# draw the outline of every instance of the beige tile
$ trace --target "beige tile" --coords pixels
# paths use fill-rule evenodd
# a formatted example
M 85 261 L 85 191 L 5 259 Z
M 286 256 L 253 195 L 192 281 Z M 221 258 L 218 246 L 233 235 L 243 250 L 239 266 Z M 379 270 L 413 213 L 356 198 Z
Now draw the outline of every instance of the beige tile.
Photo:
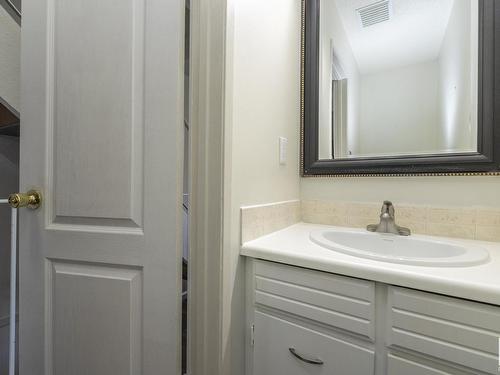
M 317 201 L 308 201 L 301 204 L 301 210 L 304 212 L 318 213 L 322 213 L 322 207 L 321 202 Z
M 307 207 L 301 206 L 300 216 L 300 220 L 306 222 L 311 222 L 307 219 L 315 216 L 314 211 L 309 207 Z
M 317 202 L 317 211 L 328 215 L 337 216 L 346 216 L 348 215 L 348 211 L 349 205 L 345 203 L 341 202 Z
M 310 223 L 312 224 L 317 223 L 317 221 L 318 215 L 313 213 L 304 212 L 303 211 L 301 220 L 306 223 Z
M 474 238 L 492 241 L 500 241 L 500 211 L 486 208 L 463 208 L 429 207 L 407 204 L 399 205 L 395 204 L 397 224 L 411 229 L 413 233 L 439 236 L 471 239 Z M 341 226 L 349 226 L 359 228 L 363 228 L 370 224 L 378 223 L 380 212 L 380 203 L 343 202 L 310 200 L 301 202 L 300 207 L 301 220 L 305 222 Z
M 320 224 L 336 226 L 348 226 L 348 222 L 347 217 L 343 216 L 325 215 L 321 215 L 317 217 L 317 219 L 316 223 Z
M 352 217 L 348 217 L 348 224 L 353 227 L 356 228 L 365 228 L 369 225 L 378 223 L 378 219 L 376 218 L 374 219 L 370 217 L 361 217 L 356 216 Z
M 485 241 L 500 242 L 500 225 L 492 226 L 480 226 L 478 225 L 476 229 L 476 239 L 479 240 Z
M 405 219 L 397 219 L 396 223 L 400 226 L 405 227 L 410 229 L 412 234 L 425 234 L 426 232 L 426 223 L 424 222 L 417 222 L 409 221 Z
M 423 206 L 418 206 L 402 205 L 400 206 L 395 206 L 395 214 L 397 220 L 404 220 L 412 222 L 427 222 L 427 211 L 428 213 L 427 207 Z
M 313 211 L 316 204 L 316 201 L 305 200 L 300 202 L 301 210 L 303 212 L 311 212 Z
M 475 235 L 475 225 L 461 225 L 453 224 L 431 223 L 427 223 L 426 234 L 434 236 L 447 237 L 459 238 L 470 239 L 474 239 Z
M 260 212 L 255 210 L 253 208 L 242 212 L 241 221 L 241 240 L 243 243 L 254 239 L 266 234 L 266 230 L 269 226 L 269 222 L 262 216 Z
M 482 209 L 478 209 L 477 212 L 477 217 L 476 221 L 478 225 L 493 226 L 500 226 L 500 210 Z
M 241 237 L 241 242 L 244 243 L 250 241 L 259 237 L 265 234 L 264 228 L 263 226 L 255 225 L 250 225 L 252 226 L 248 226 L 243 230 L 242 231 Z
M 292 201 L 266 205 L 241 208 L 241 242 L 243 243 L 284 228 L 300 221 L 300 213 L 301 205 L 299 201 Z
M 428 217 L 427 221 L 430 223 L 455 224 L 465 225 L 476 224 L 476 209 L 467 209 L 445 208 L 432 208 L 432 207 L 428 209 Z
M 335 202 L 327 201 L 309 201 L 302 204 L 302 212 L 312 212 L 318 214 L 326 214 L 335 215 L 339 216 L 345 214 L 347 211 L 347 206 L 344 204 Z
M 373 220 L 377 219 L 380 216 L 381 206 L 380 204 L 364 203 L 353 203 L 348 206 L 348 217 L 358 217 L 373 218 Z
M 306 214 L 302 216 L 302 221 L 308 223 L 327 225 L 342 226 L 347 226 L 348 222 L 347 217 L 343 216 L 339 216 L 324 214 Z
M 301 221 L 301 217 L 300 204 L 298 203 L 295 205 L 291 205 L 293 206 L 289 207 L 287 212 L 285 216 L 288 220 L 288 223 L 293 224 Z

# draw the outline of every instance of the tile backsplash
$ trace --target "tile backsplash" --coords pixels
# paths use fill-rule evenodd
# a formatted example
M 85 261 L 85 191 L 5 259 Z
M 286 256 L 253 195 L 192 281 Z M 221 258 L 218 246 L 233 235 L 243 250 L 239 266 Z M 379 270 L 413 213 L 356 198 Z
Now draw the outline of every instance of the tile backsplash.
M 459 208 L 395 204 L 396 221 L 398 225 L 409 227 L 413 233 L 489 241 L 500 241 L 500 209 L 478 208 Z M 369 224 L 377 223 L 380 213 L 381 203 L 364 203 L 308 200 L 301 202 L 301 218 L 303 222 L 341 226 L 358 227 L 362 228 Z
M 241 207 L 241 242 L 243 243 L 284 228 L 301 221 L 301 204 L 299 200 L 287 201 L 255 206 Z
M 307 200 L 303 201 L 296 200 L 255 206 L 241 207 L 241 243 L 246 242 L 287 227 L 301 221 L 311 223 L 360 228 L 364 228 L 369 224 L 378 223 L 382 203 L 339 202 L 334 201 Z M 467 208 L 424 206 L 395 203 L 396 224 L 412 229 L 412 233 L 439 236 L 500 242 L 500 209 L 480 208 Z

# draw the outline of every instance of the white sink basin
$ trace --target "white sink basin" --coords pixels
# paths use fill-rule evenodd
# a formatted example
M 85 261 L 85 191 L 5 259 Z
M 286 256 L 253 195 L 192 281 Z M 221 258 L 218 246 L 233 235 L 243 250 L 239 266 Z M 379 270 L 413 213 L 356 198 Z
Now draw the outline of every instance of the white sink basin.
M 407 237 L 390 234 L 383 234 L 353 229 L 327 229 L 310 232 L 310 239 L 315 243 L 325 248 L 354 256 L 388 262 L 414 265 L 440 267 L 456 267 L 478 265 L 489 261 L 489 255 L 488 251 L 478 246 L 440 239 L 436 239 L 424 236 L 414 235 Z

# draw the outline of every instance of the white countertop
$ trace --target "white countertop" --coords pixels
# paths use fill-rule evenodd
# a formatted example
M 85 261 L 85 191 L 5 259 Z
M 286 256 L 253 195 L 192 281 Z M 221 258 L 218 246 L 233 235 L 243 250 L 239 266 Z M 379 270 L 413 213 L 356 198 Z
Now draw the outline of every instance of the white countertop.
M 468 240 L 452 239 L 453 242 L 478 245 L 490 252 L 490 262 L 480 265 L 465 267 L 427 267 L 390 263 L 355 257 L 324 248 L 312 242 L 309 237 L 311 231 L 327 228 L 338 228 L 324 225 L 299 223 L 284 229 L 245 243 L 241 246 L 241 255 L 271 261 L 375 281 L 395 285 L 493 304 L 500 305 L 500 243 L 496 243 Z

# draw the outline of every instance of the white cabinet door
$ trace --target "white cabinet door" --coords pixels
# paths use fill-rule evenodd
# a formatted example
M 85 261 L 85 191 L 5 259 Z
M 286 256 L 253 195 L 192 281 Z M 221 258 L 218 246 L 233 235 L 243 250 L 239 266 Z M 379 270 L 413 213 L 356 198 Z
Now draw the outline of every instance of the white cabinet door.
M 264 313 L 256 312 L 254 325 L 254 348 L 253 371 L 254 375 L 310 375 L 373 375 L 375 355 L 372 351 L 331 336 L 323 334 Z
M 500 308 L 495 306 L 397 287 L 388 286 L 388 308 L 387 313 L 389 320 L 388 344 L 392 347 L 402 348 L 462 366 L 491 374 L 498 374 L 498 342 L 500 335 Z
M 180 374 L 180 247 L 182 132 L 182 88 L 183 2 L 170 0 L 31 0 L 23 2 L 22 54 L 21 189 L 39 188 L 44 196 L 43 207 L 36 212 L 21 211 L 20 219 L 20 375 L 131 375 Z
M 254 290 L 250 291 L 254 296 L 256 305 L 263 306 L 293 314 L 297 316 L 364 336 L 373 341 L 375 329 L 375 283 L 369 281 L 346 277 L 264 261 L 255 261 Z
M 450 369 L 450 373 L 445 369 L 440 369 L 430 366 L 426 364 L 419 363 L 415 361 L 406 359 L 391 355 L 388 355 L 388 375 L 448 375 L 465 374 L 462 372 L 458 372 L 455 370 Z

